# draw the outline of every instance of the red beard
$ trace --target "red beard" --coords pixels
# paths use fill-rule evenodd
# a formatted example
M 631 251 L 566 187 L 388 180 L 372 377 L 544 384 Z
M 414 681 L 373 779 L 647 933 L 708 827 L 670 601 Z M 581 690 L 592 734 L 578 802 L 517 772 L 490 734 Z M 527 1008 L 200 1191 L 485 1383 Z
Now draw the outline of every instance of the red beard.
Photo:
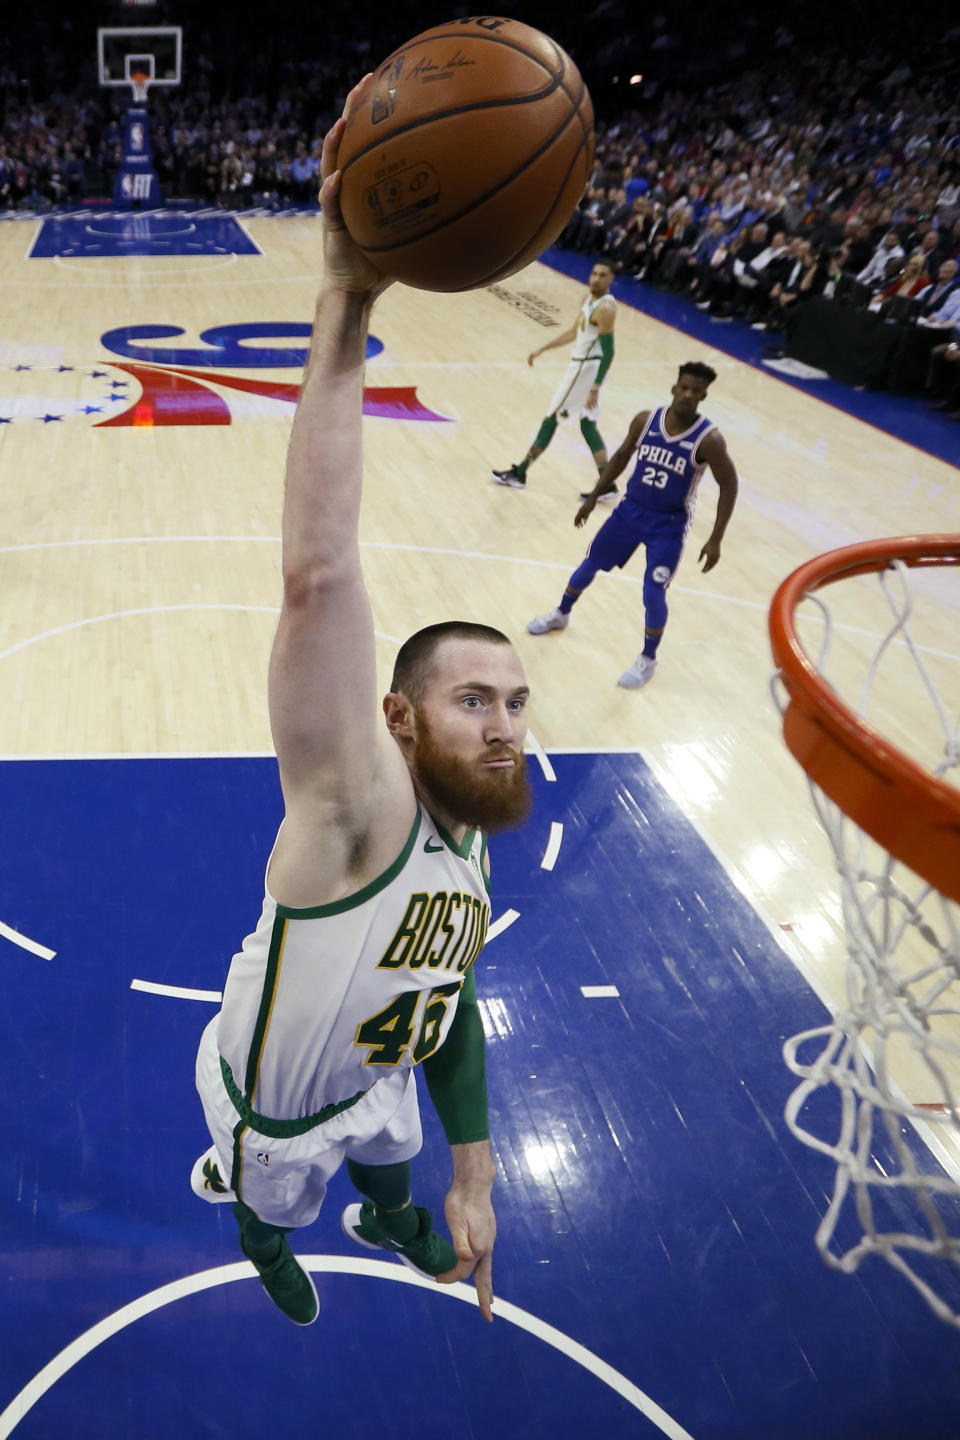
M 423 713 L 417 710 L 417 742 L 413 760 L 413 770 L 416 780 L 441 807 L 460 824 L 480 828 L 491 833 L 518 826 L 526 820 L 532 807 L 532 794 L 524 755 L 506 745 L 492 747 L 486 759 L 511 758 L 515 764 L 511 767 L 480 769 L 439 745 Z

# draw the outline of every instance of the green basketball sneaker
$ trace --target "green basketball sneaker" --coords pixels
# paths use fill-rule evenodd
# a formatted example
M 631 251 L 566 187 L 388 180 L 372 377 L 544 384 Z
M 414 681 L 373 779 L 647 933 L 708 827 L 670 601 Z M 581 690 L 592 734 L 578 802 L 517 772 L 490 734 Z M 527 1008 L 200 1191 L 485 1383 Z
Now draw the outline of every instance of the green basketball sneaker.
M 248 1250 L 241 1232 L 240 1247 L 257 1270 L 263 1287 L 275 1305 L 294 1323 L 305 1327 L 315 1321 L 319 1311 L 318 1297 L 311 1277 L 299 1264 L 290 1250 L 285 1236 L 280 1236 L 280 1253 L 271 1261 L 265 1263 Z
M 423 1207 L 414 1207 L 419 1223 L 418 1233 L 409 1242 L 402 1244 L 390 1237 L 376 1218 L 374 1204 L 367 1201 L 361 1204 L 351 1204 L 344 1210 L 341 1223 L 345 1235 L 357 1244 L 371 1250 L 382 1249 L 394 1254 L 415 1272 L 433 1279 L 456 1268 L 458 1261 L 453 1247 L 433 1230 L 431 1212 Z

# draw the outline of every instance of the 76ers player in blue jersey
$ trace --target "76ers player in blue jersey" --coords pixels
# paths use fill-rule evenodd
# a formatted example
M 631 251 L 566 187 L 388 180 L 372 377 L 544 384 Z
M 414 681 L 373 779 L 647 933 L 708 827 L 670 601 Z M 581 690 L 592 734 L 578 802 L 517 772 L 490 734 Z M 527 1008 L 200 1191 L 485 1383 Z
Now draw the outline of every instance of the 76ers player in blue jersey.
M 595 536 L 581 565 L 572 575 L 558 607 L 529 621 L 527 631 L 535 636 L 568 626 L 570 610 L 600 570 L 623 567 L 642 543 L 647 550 L 643 590 L 645 633 L 643 651 L 617 681 L 623 688 L 640 688 L 652 678 L 656 667 L 656 654 L 669 615 L 665 593 L 678 567 L 693 517 L 697 488 L 704 469 L 709 467 L 720 489 L 714 528 L 700 551 L 703 572 L 711 571 L 720 559 L 720 545 L 735 504 L 738 487 L 737 474 L 720 431 L 698 409 L 717 373 L 702 362 L 681 365 L 670 405 L 636 414 L 625 438 L 576 514 L 575 523 L 579 529 L 633 457 L 636 463 L 622 500 Z

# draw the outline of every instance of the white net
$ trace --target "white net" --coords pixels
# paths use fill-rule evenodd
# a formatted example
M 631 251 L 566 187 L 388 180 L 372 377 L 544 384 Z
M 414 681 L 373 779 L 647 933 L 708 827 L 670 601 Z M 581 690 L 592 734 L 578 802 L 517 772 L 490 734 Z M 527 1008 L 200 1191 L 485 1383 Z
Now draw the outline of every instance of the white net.
M 960 1327 L 960 908 L 886 853 L 811 781 L 812 800 L 837 859 L 846 939 L 846 1001 L 829 1024 L 790 1038 L 783 1047 L 786 1064 L 801 1080 L 786 1105 L 786 1122 L 797 1139 L 833 1160 L 836 1170 L 829 1204 L 815 1238 L 826 1263 L 850 1273 L 869 1255 L 879 1255 L 904 1274 L 942 1318 Z M 882 636 L 870 636 L 837 620 L 839 586 L 806 597 L 797 615 L 797 632 L 819 671 L 852 710 L 941 778 L 956 783 L 960 766 L 960 668 L 956 651 L 956 615 L 935 591 L 925 596 L 937 621 L 930 645 L 916 639 L 916 601 L 930 585 L 898 561 L 877 575 L 850 584 L 881 586 L 892 620 Z M 842 688 L 832 675 L 850 676 L 852 658 L 859 656 L 861 681 Z M 773 694 L 782 710 L 786 699 L 778 676 Z

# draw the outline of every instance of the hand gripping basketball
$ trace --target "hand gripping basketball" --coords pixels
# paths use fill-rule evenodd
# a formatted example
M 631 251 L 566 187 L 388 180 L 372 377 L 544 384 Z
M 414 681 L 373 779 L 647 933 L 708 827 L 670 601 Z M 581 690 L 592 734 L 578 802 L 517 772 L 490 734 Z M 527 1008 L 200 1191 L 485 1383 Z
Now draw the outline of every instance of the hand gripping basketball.
M 368 260 L 350 237 L 342 218 L 339 201 L 341 174 L 338 164 L 338 152 L 348 114 L 372 76 L 368 74 L 349 94 L 343 113 L 325 137 L 322 149 L 321 166 L 322 183 L 319 198 L 322 213 L 324 256 L 327 282 L 335 288 L 346 292 L 374 296 L 381 292 L 392 282 Z

